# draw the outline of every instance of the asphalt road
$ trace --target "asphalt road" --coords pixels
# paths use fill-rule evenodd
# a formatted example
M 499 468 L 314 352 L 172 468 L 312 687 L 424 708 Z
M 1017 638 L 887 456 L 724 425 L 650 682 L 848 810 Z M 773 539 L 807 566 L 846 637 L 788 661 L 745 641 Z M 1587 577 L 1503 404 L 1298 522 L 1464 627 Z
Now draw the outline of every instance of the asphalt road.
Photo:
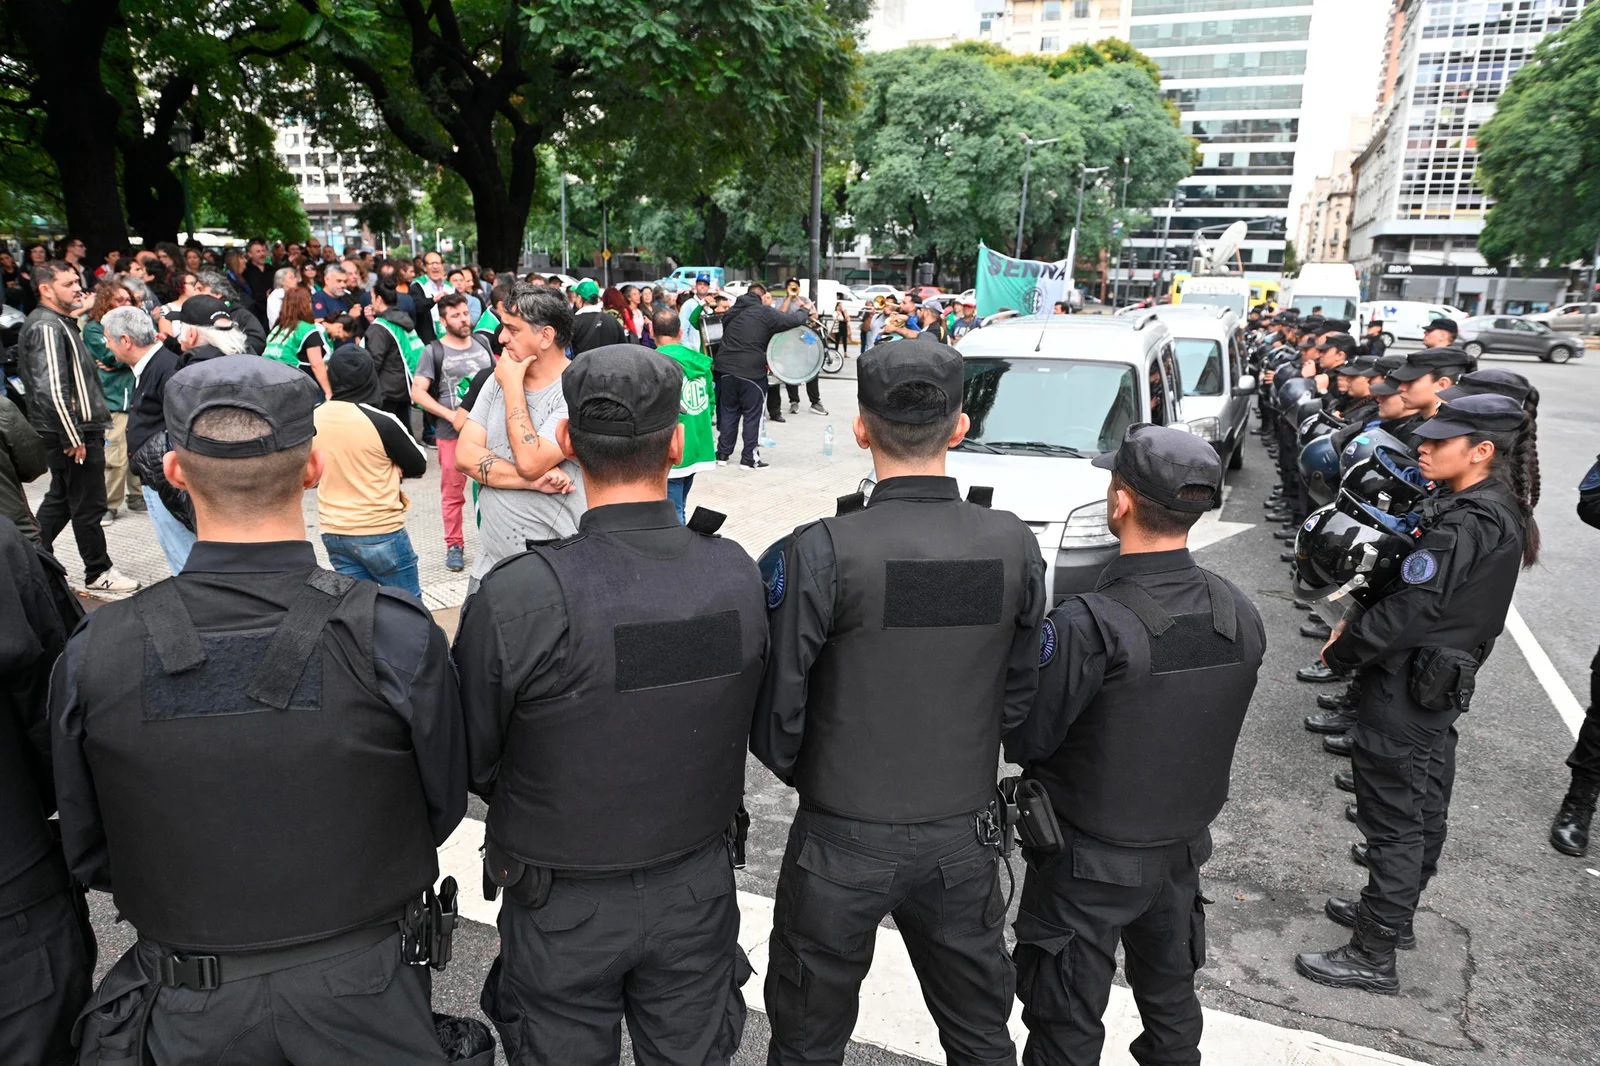
M 1267 457 L 1253 438 L 1222 517 L 1256 527 L 1200 550 L 1200 561 L 1252 593 L 1267 623 L 1269 646 L 1260 684 L 1237 751 L 1231 801 L 1215 826 L 1216 854 L 1205 869 L 1210 964 L 1199 977 L 1206 1006 L 1438 1064 L 1600 1063 L 1600 853 L 1585 861 L 1561 857 L 1544 843 L 1548 824 L 1564 790 L 1571 734 L 1509 634 L 1480 676 L 1474 710 L 1462 720 L 1456 793 L 1440 874 L 1424 897 L 1416 925 L 1421 947 L 1400 957 L 1403 994 L 1391 998 L 1321 988 L 1292 972 L 1294 952 L 1332 947 L 1347 935 L 1320 914 L 1325 896 L 1358 892 L 1363 874 L 1345 854 L 1356 835 L 1330 778 L 1347 763 L 1325 753 L 1300 723 L 1320 689 L 1294 681 L 1293 670 L 1316 657 L 1317 645 L 1295 633 L 1305 615 L 1293 609 L 1279 544 L 1261 522 L 1260 502 L 1271 486 Z M 1528 375 L 1542 391 L 1540 434 L 1544 495 L 1538 514 L 1545 538 L 1543 560 L 1520 583 L 1517 606 L 1569 688 L 1587 703 L 1589 661 L 1600 638 L 1600 570 L 1589 565 L 1600 537 L 1574 517 L 1575 486 L 1600 449 L 1600 352 L 1562 367 L 1491 359 Z M 749 868 L 738 876 L 741 890 L 771 896 L 795 797 L 751 759 L 748 772 Z M 475 1015 L 479 989 L 498 946 L 493 928 L 465 922 L 450 970 L 435 978 L 435 1007 L 453 1013 Z M 114 924 L 108 899 L 95 897 L 102 972 L 131 940 L 126 926 Z M 765 1018 L 752 1011 L 738 1064 L 764 1062 Z M 914 1060 L 854 1045 L 846 1063 L 910 1063 Z M 474 799 L 469 816 L 482 819 L 485 809 Z

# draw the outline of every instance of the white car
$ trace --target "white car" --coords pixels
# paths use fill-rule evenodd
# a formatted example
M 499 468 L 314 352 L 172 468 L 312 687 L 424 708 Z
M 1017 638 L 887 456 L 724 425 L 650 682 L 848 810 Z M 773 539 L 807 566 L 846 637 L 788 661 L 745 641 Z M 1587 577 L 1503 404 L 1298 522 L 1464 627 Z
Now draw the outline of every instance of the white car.
M 1120 550 L 1106 523 L 1106 495 L 1110 473 L 1092 467 L 1090 459 L 1119 445 L 1128 425 L 1144 421 L 1184 428 L 1175 340 L 1169 328 L 1153 313 L 1136 316 L 1062 316 L 1002 319 L 966 336 L 960 349 L 965 366 L 964 409 L 973 423 L 966 439 L 948 455 L 948 470 L 964 491 L 982 485 L 993 489 L 993 507 L 1017 514 L 1034 532 L 1047 565 L 1047 583 L 1053 604 L 1074 593 L 1092 590 L 1104 566 Z M 873 479 L 867 478 L 862 489 L 869 492 Z

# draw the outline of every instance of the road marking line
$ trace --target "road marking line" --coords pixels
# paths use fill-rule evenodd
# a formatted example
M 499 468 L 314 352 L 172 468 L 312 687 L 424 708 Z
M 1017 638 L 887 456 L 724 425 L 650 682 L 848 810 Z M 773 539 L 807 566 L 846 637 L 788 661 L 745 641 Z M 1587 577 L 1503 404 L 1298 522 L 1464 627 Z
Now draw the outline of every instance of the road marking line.
M 860 1012 L 852 1040 L 931 1063 L 945 1063 L 936 1028 L 926 1008 L 915 973 L 898 931 L 878 928 L 872 965 L 860 991 Z M 1415 1061 L 1334 1040 L 1309 1031 L 1285 1028 L 1207 1008 L 1201 1050 L 1208 1061 L 1268 1066 L 1423 1066 Z M 484 823 L 466 818 L 438 852 L 441 875 L 453 875 L 462 889 L 458 903 L 463 917 L 493 927 L 499 908 L 498 902 L 484 901 L 479 890 L 482 870 L 478 849 L 483 839 Z M 765 1013 L 761 975 L 765 974 L 774 903 L 768 898 L 740 890 L 738 899 L 741 915 L 740 942 L 757 974 L 744 988 L 746 1003 Z M 1107 1031 L 1101 1066 L 1136 1066 L 1126 1047 L 1143 1029 L 1130 990 L 1115 985 L 1103 1020 Z M 1020 1048 L 1027 1035 L 1020 1017 L 1021 1004 L 1015 1004 L 1009 1027 Z
M 1536 678 L 1540 683 L 1574 737 L 1576 737 L 1585 717 L 1584 710 L 1514 605 L 1507 614 L 1506 627 L 1518 645 Z

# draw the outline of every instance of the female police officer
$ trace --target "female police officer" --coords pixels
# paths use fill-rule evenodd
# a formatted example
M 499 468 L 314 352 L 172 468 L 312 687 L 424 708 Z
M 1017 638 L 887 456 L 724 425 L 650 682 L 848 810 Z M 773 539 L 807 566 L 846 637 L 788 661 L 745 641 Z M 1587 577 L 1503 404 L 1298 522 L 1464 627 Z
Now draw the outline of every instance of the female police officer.
M 1319 983 L 1391 994 L 1399 991 L 1394 952 L 1397 946 L 1413 947 L 1412 919 L 1422 889 L 1434 873 L 1446 831 L 1446 815 L 1454 775 L 1455 721 L 1468 707 L 1476 673 L 1503 627 L 1519 572 L 1537 559 L 1540 537 L 1531 513 L 1530 472 L 1535 462 L 1524 407 L 1504 395 L 1476 395 L 1444 403 L 1434 417 L 1417 428 L 1422 474 L 1446 489 L 1424 504 L 1417 548 L 1401 562 L 1395 588 L 1354 621 L 1338 625 L 1323 652 L 1324 661 L 1338 670 L 1361 670 L 1362 697 L 1352 740 L 1359 826 L 1368 840 L 1352 854 L 1370 870 L 1360 901 L 1329 899 L 1325 909 L 1331 919 L 1356 930 L 1349 944 L 1327 952 L 1297 955 L 1297 970 Z

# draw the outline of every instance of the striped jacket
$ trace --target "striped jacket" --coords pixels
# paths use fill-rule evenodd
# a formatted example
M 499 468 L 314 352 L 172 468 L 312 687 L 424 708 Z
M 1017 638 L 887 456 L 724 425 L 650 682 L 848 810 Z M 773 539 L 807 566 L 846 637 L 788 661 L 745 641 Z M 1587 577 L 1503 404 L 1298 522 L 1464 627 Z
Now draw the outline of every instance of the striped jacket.
M 27 391 L 25 396 L 29 421 L 47 441 L 58 442 L 64 447 L 76 447 L 91 439 L 101 440 L 110 424 L 110 416 L 99 382 L 95 362 L 74 320 L 42 305 L 28 315 L 19 338 L 18 349 L 21 374 Z

